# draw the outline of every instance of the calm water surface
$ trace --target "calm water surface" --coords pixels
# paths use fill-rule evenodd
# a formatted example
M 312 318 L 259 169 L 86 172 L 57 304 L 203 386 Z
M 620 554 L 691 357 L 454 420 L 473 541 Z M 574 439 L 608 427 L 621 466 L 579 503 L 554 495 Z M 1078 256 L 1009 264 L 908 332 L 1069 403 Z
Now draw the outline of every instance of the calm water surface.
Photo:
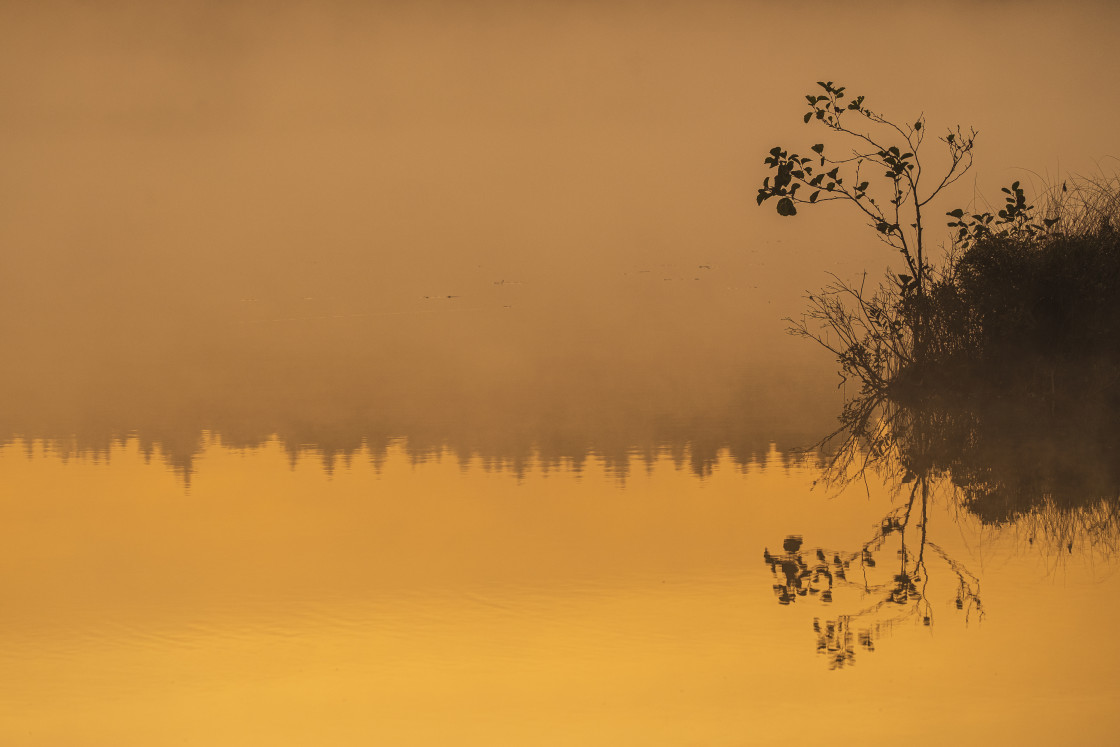
M 766 150 L 801 137 L 802 94 L 821 76 L 843 82 L 884 112 L 981 130 L 975 183 L 957 185 L 960 205 L 1030 171 L 1091 170 L 1114 146 L 1117 9 L 1103 2 L 1090 11 L 998 4 L 799 6 L 752 3 L 262 3 L 2 4 L 0 8 L 0 473 L 0 744 L 32 747 L 86 745 L 764 745 L 791 739 L 877 744 L 1113 743 L 1119 719 L 1115 491 L 1073 513 L 1042 509 L 996 520 L 964 508 L 947 475 L 875 475 L 839 494 L 820 485 L 820 457 L 798 451 L 831 430 L 844 397 L 828 356 L 783 332 L 806 290 L 889 262 L 858 221 L 817 213 L 782 222 L 752 202 Z M 901 66 L 872 39 L 866 53 L 834 54 L 871 30 L 905 39 L 915 63 Z M 790 50 L 796 29 L 829 29 L 841 40 Z M 1046 102 L 1006 92 L 1009 60 Z M 923 511 L 907 501 L 914 484 L 931 493 Z M 882 529 L 909 507 L 906 532 Z
M 36 444 L 13 443 L 0 452 L 2 481 L 3 737 L 5 744 L 433 744 L 766 744 L 791 735 L 883 742 L 901 732 L 920 744 L 939 744 L 966 728 L 970 740 L 1063 740 L 1073 722 L 1087 743 L 1105 743 L 1117 724 L 1116 619 L 1120 580 L 1111 554 L 1081 539 L 1071 552 L 1011 527 L 993 529 L 936 500 L 928 521 L 928 540 L 973 575 L 983 608 L 956 609 L 958 579 L 952 566 L 935 557 L 928 561 L 928 609 L 906 604 L 868 612 L 881 598 L 852 567 L 829 604 L 813 593 L 782 606 L 762 549 L 777 553 L 789 531 L 820 547 L 860 547 L 899 500 L 878 486 L 830 498 L 817 486 L 817 464 L 770 452 L 743 466 L 723 456 L 703 480 L 666 454 L 622 479 L 595 459 L 581 469 L 488 470 L 452 456 L 417 460 L 397 443 L 374 465 L 363 449 L 328 473 L 312 453 L 294 462 L 276 441 L 248 452 L 207 444 L 189 488 L 157 459 L 148 462 L 132 439 L 96 459 L 67 459 Z M 813 628 L 849 615 L 855 656 L 836 670 Z

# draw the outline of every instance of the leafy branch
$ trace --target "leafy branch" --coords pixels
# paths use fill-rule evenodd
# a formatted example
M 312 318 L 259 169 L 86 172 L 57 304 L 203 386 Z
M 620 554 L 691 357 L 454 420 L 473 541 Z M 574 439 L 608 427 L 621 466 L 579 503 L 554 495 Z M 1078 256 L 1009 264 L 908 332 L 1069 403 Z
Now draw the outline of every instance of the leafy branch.
M 1020 182 L 1016 181 L 1009 187 L 1005 187 L 1000 190 L 1006 194 L 1005 205 L 994 217 L 990 212 L 967 215 L 960 207 L 945 214 L 955 219 L 947 224 L 951 228 L 958 228 L 956 240 L 962 249 L 968 249 L 981 240 L 1006 237 L 1030 240 L 1041 234 L 1048 233 L 1054 225 L 1060 221 L 1060 217 L 1044 218 L 1040 224 L 1034 221 L 1034 205 L 1028 205 Z
M 853 205 L 876 231 L 878 238 L 901 254 L 910 273 L 897 275 L 899 290 L 904 297 L 914 293 L 925 296 L 929 268 L 924 243 L 922 209 L 972 167 L 976 130 L 962 131 L 959 126 L 938 139 L 945 144 L 950 162 L 927 192 L 922 181 L 923 165 L 918 156 L 927 131 L 925 116 L 920 114 L 913 123 L 900 124 L 865 106 L 863 95 L 845 102 L 845 88 L 830 81 L 817 83 L 824 93 L 805 95 L 809 109 L 802 118 L 806 124 L 815 120 L 834 133 L 855 142 L 845 154 L 833 157 L 822 142 L 810 147 L 815 156 L 803 156 L 779 146 L 771 149 L 764 163 L 776 172 L 765 178 L 757 194 L 757 204 L 777 197 L 777 212 L 784 216 L 797 215 L 797 205 L 840 200 Z M 882 169 L 883 178 L 877 180 L 874 189 L 867 172 Z

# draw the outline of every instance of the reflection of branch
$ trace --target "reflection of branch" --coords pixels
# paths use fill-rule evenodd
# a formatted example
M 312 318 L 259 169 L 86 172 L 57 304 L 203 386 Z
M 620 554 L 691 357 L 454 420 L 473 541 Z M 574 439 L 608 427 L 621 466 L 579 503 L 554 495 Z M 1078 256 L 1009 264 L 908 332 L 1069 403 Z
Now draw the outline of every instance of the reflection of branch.
M 1053 553 L 1056 562 L 1073 552 L 1075 547 L 1112 558 L 1120 549 L 1120 396 L 1079 404 L 1070 400 L 1066 412 L 1040 412 L 1037 406 L 998 396 L 969 382 L 941 379 L 923 386 L 919 370 L 911 384 L 883 390 L 866 378 L 862 395 L 845 403 L 837 428 L 816 444 L 817 452 L 826 455 L 820 481 L 838 491 L 873 474 L 883 479 L 898 501 L 857 551 L 816 550 L 816 562 L 806 561 L 798 536 L 780 559 L 766 555 L 773 568 L 796 569 L 774 587 L 781 603 L 789 604 L 811 594 L 828 603 L 845 588 L 858 588 L 860 595 L 876 597 L 866 608 L 828 620 L 814 620 L 819 650 L 830 657 L 830 667 L 852 664 L 859 646 L 872 651 L 874 638 L 903 619 L 919 617 L 927 627 L 934 622 L 934 606 L 927 595 L 931 576 L 947 568 L 956 578 L 955 606 L 967 621 L 984 618 L 979 578 L 931 538 L 929 519 L 934 487 L 944 487 L 953 504 L 989 525 L 1015 525 L 1031 546 Z M 898 564 L 889 571 L 880 569 L 875 557 L 896 539 Z M 827 598 L 822 580 L 827 570 Z
M 783 542 L 783 554 L 775 555 L 764 549 L 764 559 L 775 576 L 781 571 L 786 581 L 774 584 L 773 588 L 780 604 L 789 605 L 806 596 L 815 595 L 824 603 L 832 602 L 834 585 L 859 588 L 861 595 L 876 595 L 878 599 L 864 609 L 829 620 L 814 619 L 818 652 L 828 655 L 831 669 L 854 663 L 857 644 L 868 650 L 874 650 L 873 642 L 884 630 L 905 619 L 919 617 L 925 626 L 932 626 L 934 614 L 927 593 L 930 572 L 926 547 L 955 574 L 958 580 L 957 608 L 965 611 L 967 621 L 974 607 L 982 617 L 979 595 L 979 579 L 927 537 L 931 487 L 927 478 L 918 476 L 910 482 L 907 500 L 887 513 L 874 529 L 870 538 L 855 551 L 814 550 L 815 560 L 802 551 L 803 539 L 798 535 L 790 535 Z M 883 550 L 889 538 L 897 538 L 899 565 L 889 580 L 873 581 L 874 576 L 881 573 L 875 556 Z M 850 580 L 847 575 L 853 564 L 860 570 L 860 581 Z M 866 619 L 869 625 L 853 630 L 853 622 Z M 918 530 L 917 538 L 908 538 L 907 533 L 912 527 Z
M 950 558 L 942 548 L 934 543 L 928 543 L 929 548 L 939 555 L 958 577 L 958 589 L 955 601 L 956 609 L 965 611 L 965 621 L 969 621 L 971 610 L 975 609 L 981 620 L 984 614 L 979 595 L 979 579 L 956 560 Z

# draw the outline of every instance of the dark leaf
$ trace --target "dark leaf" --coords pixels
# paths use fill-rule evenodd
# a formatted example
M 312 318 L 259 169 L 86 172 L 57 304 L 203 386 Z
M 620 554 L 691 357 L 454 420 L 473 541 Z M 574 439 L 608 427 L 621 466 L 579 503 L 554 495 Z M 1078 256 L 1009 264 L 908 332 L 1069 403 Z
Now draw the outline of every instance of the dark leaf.
M 777 211 L 779 215 L 786 216 L 792 216 L 796 215 L 796 208 L 793 201 L 789 197 L 784 197 L 779 202 L 777 206 Z

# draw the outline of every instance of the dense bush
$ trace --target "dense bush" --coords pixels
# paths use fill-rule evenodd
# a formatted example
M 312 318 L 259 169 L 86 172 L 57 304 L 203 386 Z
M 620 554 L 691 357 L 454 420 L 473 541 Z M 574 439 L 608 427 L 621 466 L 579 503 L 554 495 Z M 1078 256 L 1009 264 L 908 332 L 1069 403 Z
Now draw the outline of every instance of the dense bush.
M 927 349 L 923 358 L 904 370 L 898 384 L 931 378 L 946 384 L 954 379 L 971 387 L 1053 398 L 1116 389 L 1120 381 L 1120 237 L 1112 223 L 1120 198 L 1115 182 L 1091 182 L 1097 193 L 1090 212 L 1084 204 L 1052 204 L 1069 229 L 1043 233 L 981 236 L 949 260 L 932 284 L 926 300 Z

